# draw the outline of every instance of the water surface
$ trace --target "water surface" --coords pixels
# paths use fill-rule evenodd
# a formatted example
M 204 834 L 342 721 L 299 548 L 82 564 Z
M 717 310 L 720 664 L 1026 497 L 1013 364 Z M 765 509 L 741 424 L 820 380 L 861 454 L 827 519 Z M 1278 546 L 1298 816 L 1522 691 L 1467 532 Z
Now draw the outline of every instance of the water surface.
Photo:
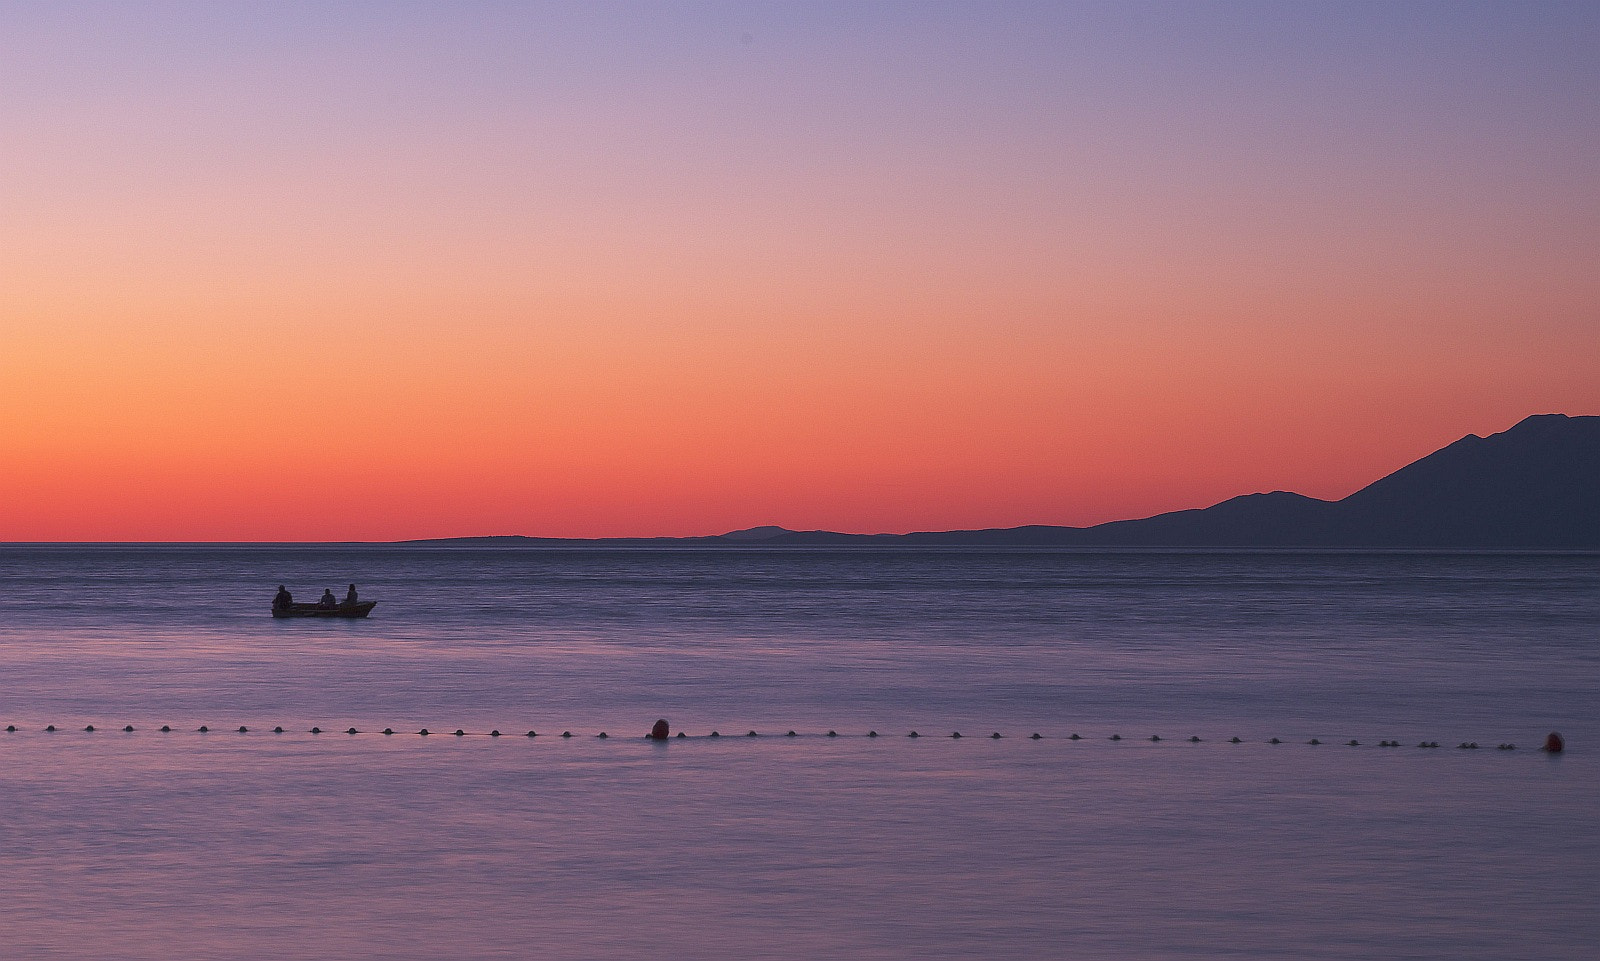
M 1600 735 L 1600 558 L 1590 555 L 1155 552 L 459 551 L 381 548 L 0 548 L 0 722 L 19 729 L 0 736 L 0 865 L 8 958 L 815 958 L 1589 958 L 1600 886 L 1600 771 L 1589 748 Z M 306 600 L 353 580 L 380 605 L 368 622 L 273 621 L 265 608 L 280 581 Z M 657 746 L 638 737 L 658 715 L 696 736 Z M 1529 751 L 1549 728 L 1565 732 L 1573 748 L 1560 758 Z

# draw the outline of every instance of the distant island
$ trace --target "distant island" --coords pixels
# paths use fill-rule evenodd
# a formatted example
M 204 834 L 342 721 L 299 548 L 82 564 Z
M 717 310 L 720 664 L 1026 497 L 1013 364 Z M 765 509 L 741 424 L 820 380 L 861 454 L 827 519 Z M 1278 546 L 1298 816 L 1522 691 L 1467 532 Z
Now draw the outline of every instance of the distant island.
M 1083 528 L 1037 525 L 1010 528 L 897 534 L 853 534 L 824 531 L 794 531 L 772 525 L 701 537 L 572 539 L 512 535 L 407 541 L 408 545 L 495 547 L 690 546 L 695 547 L 1282 547 L 1600 550 L 1600 416 L 1543 415 L 1530 416 L 1506 431 L 1485 437 L 1470 434 L 1338 501 L 1327 501 L 1285 491 L 1241 495 L 1207 508 L 1169 512 L 1142 519 L 1116 521 Z

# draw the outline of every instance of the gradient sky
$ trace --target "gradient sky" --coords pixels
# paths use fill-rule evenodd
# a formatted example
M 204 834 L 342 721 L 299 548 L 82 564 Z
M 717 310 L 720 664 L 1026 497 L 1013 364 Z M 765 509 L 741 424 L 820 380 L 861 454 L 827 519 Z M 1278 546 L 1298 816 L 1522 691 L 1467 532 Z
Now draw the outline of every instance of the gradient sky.
M 871 532 L 1101 521 L 1206 505 L 1242 492 L 1281 489 L 1337 498 L 1468 432 L 1491 434 L 1534 412 L 1600 413 L 1600 11 L 1595 3 L 396 3 L 119 3 L 0 3 L 0 540 L 346 540 L 512 533 L 567 536 L 698 534 L 761 524 Z

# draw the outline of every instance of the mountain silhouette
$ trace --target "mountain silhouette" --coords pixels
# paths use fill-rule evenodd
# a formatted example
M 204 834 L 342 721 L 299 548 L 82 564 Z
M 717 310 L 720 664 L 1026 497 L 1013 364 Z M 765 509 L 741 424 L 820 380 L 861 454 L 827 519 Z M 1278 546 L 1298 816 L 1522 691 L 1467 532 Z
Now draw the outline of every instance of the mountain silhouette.
M 1336 542 L 1396 546 L 1600 548 L 1600 416 L 1569 417 L 1557 413 L 1529 417 L 1507 431 L 1482 438 L 1472 434 L 1399 470 L 1337 502 L 1331 538 Z
M 712 536 L 677 538 L 616 538 L 588 540 L 512 536 L 413 542 L 462 546 L 519 546 L 868 547 L 923 546 L 982 547 L 1248 547 L 1447 548 L 1600 550 L 1600 416 L 1543 415 L 1530 416 L 1506 431 L 1485 437 L 1469 435 L 1384 477 L 1339 501 L 1327 501 L 1283 491 L 1242 495 L 1203 509 L 1185 510 L 1082 528 L 1039 525 L 1000 529 L 865 535 L 764 526 Z
M 1283 491 L 1242 495 L 1203 509 L 1187 510 L 1081 528 L 1043 526 L 898 535 L 844 535 L 827 532 L 795 532 L 763 540 L 765 545 L 843 545 L 853 543 L 1000 546 L 1320 547 L 1600 549 L 1600 417 L 1549 414 L 1530 416 L 1508 430 L 1484 438 L 1471 434 L 1335 502 Z
M 733 541 L 756 542 L 770 540 L 771 538 L 794 533 L 780 526 L 767 525 L 734 531 L 719 535 L 723 539 Z

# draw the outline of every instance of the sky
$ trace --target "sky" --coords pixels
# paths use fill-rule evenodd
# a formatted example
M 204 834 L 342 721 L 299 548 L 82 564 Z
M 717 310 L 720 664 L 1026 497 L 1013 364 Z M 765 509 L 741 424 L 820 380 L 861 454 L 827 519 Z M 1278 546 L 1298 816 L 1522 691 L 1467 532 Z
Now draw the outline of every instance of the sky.
M 762 3 L 120 2 L 0 2 L 0 541 L 344 541 L 479 535 L 640 536 L 714 533 L 757 525 L 867 532 L 1093 523 L 1208 505 L 1240 493 L 1284 489 L 1336 499 L 1468 433 L 1496 433 L 1532 413 L 1600 414 L 1600 5 L 1589 3 L 824 2 Z

